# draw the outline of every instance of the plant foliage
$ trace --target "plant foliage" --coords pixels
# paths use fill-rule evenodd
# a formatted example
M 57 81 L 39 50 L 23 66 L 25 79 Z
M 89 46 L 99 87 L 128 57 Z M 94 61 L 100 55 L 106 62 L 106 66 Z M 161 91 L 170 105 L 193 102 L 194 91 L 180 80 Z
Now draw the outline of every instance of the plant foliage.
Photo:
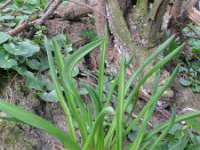
M 1 117 L 2 119 L 17 120 L 47 132 L 61 141 L 67 149 L 98 149 L 102 150 L 107 149 L 155 149 L 160 147 L 167 135 L 174 134 L 174 125 L 184 120 L 189 122 L 187 126 L 193 126 L 198 130 L 197 122 L 191 121 L 193 119 L 200 117 L 200 112 L 191 113 L 180 116 L 176 116 L 176 110 L 174 106 L 173 114 L 171 119 L 158 126 L 154 129 L 147 129 L 148 123 L 154 111 L 157 100 L 163 93 L 173 82 L 179 70 L 179 66 L 177 66 L 173 73 L 162 87 L 158 89 L 159 73 L 159 69 L 168 62 L 178 55 L 181 51 L 184 45 L 181 45 L 170 53 L 161 61 L 140 78 L 133 91 L 129 91 L 126 85 L 130 86 L 147 65 L 164 50 L 167 48 L 174 39 L 174 35 L 165 42 L 150 56 L 133 76 L 127 82 L 125 72 L 127 65 L 124 54 L 121 58 L 120 70 L 114 79 L 110 86 L 110 90 L 106 94 L 106 101 L 103 100 L 104 90 L 104 65 L 106 52 L 107 36 L 107 31 L 105 31 L 103 39 L 98 39 L 80 48 L 70 55 L 65 60 L 63 54 L 61 51 L 61 46 L 55 38 L 51 39 L 45 39 L 45 45 L 47 52 L 50 71 L 54 86 L 55 91 L 50 94 L 56 94 L 59 102 L 66 116 L 67 126 L 70 129 L 68 134 L 42 118 L 19 107 L 8 103 L 1 99 L 0 100 L 0 109 L 10 115 L 6 117 Z M 98 79 L 98 87 L 96 88 L 89 85 L 85 85 L 88 92 L 93 109 L 85 104 L 76 87 L 72 81 L 72 75 L 73 69 L 80 59 L 97 47 L 101 47 L 101 56 Z M 130 104 L 133 113 L 138 100 L 138 93 L 140 88 L 149 77 L 157 72 L 152 96 L 149 101 L 139 113 L 135 119 L 131 119 L 125 112 Z M 124 141 L 129 137 L 130 137 L 134 129 L 138 127 L 139 124 L 141 127 L 134 139 L 132 137 L 132 142 L 128 142 L 128 144 L 124 145 Z M 116 88 L 117 87 L 116 104 L 114 108 L 111 102 L 111 98 Z M 80 136 L 77 136 L 75 128 L 77 122 L 80 132 Z M 180 147 L 181 141 L 176 142 L 178 143 L 171 144 L 171 147 Z M 34 77 L 28 71 L 25 75 Z M 94 115 L 90 115 L 92 111 L 94 111 Z M 109 122 L 105 126 L 105 121 Z M 54 55 L 56 59 L 52 59 Z M 184 132 L 182 128 L 180 132 Z M 143 120 L 140 124 L 141 118 Z M 80 143 L 76 141 L 81 141 Z

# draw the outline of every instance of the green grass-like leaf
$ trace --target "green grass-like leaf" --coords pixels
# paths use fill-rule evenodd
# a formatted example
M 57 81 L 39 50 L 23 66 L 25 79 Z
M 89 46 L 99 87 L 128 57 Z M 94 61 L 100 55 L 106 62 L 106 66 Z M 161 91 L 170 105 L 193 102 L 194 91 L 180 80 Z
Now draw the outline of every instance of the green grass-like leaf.
M 134 89 L 129 95 L 126 101 L 128 102 L 125 104 L 125 108 L 124 108 L 125 110 L 128 106 L 128 105 L 130 102 L 134 97 L 135 96 L 138 94 L 139 90 L 141 87 L 149 77 L 164 65 L 174 58 L 177 57 L 177 56 L 183 48 L 184 46 L 184 44 L 181 45 L 174 50 L 174 51 L 167 55 L 164 59 L 160 61 L 150 70 L 143 76 L 141 78 L 138 82 L 138 83 Z M 137 102 L 137 98 L 135 98 L 134 101 L 132 108 L 133 110 L 135 107 Z
M 72 81 L 72 72 L 74 67 L 77 62 L 87 54 L 102 44 L 103 40 L 101 39 L 100 39 L 84 46 L 74 52 L 66 61 L 62 70 L 61 77 L 63 83 L 63 87 L 65 91 L 66 96 L 72 110 L 72 112 L 75 116 L 79 125 L 80 130 L 83 140 L 83 144 L 87 138 L 87 130 L 86 126 L 87 124 L 89 125 L 91 120 L 88 118 L 88 114 L 85 106 L 82 99 L 74 85 Z M 75 99 L 77 104 L 80 109 L 82 117 L 80 115 L 77 111 L 76 105 L 74 99 Z
M 153 144 L 150 148 L 150 150 L 154 150 L 156 147 L 167 134 L 173 125 L 175 121 L 176 115 L 176 109 L 174 106 L 173 111 L 173 112 L 171 120 L 170 120 L 168 125 L 162 133 L 158 138 Z
M 186 121 L 194 118 L 199 118 L 200 116 L 200 111 L 196 111 L 198 112 L 189 112 L 189 113 L 177 116 L 174 122 L 174 124 L 178 123 L 182 121 Z M 156 128 L 150 131 L 145 135 L 144 140 L 148 139 L 153 136 L 157 134 L 167 127 L 170 123 L 170 120 L 169 120 L 167 121 L 166 121 L 160 125 Z
M 177 67 L 176 68 L 173 73 L 163 86 L 157 91 L 155 95 L 153 95 L 149 101 L 145 106 L 139 113 L 136 118 L 128 127 L 125 131 L 124 134 L 125 137 L 139 121 L 144 114 L 149 110 L 150 110 L 154 103 L 164 92 L 172 83 L 174 80 L 178 72 L 178 70 L 179 66 Z
M 104 116 L 108 115 L 109 114 L 113 114 L 114 112 L 113 108 L 111 107 L 107 107 L 103 109 L 99 114 L 95 122 L 91 132 L 88 138 L 87 137 L 87 141 L 86 141 L 84 146 L 83 149 L 83 150 L 87 150 L 90 144 L 94 138 L 96 136 L 94 136 L 96 132 L 97 131 L 99 126 L 103 121 Z M 100 138 L 99 140 L 101 140 Z
M 145 131 L 145 130 L 152 115 L 155 109 L 157 102 L 157 100 L 156 100 L 153 105 L 153 107 L 146 112 L 143 119 L 139 132 L 132 146 L 132 149 L 139 149 L 140 147 L 140 145 L 142 142 Z M 156 94 L 158 87 L 160 75 L 160 69 L 156 74 L 156 75 L 153 88 L 152 95 L 152 97 L 155 93 Z
M 175 37 L 175 35 L 172 36 L 161 45 L 151 56 L 147 58 L 141 67 L 133 74 L 129 80 L 126 85 L 127 85 L 126 88 L 125 92 L 127 95 L 128 90 L 129 90 L 131 85 L 137 77 L 144 69 L 147 65 L 151 63 L 156 57 L 168 47 L 174 39 Z
M 100 48 L 101 50 L 100 63 L 99 67 L 98 82 L 98 94 L 99 98 L 96 100 L 100 100 L 98 102 L 99 108 L 100 106 L 100 111 L 102 110 L 103 106 L 102 107 L 103 96 L 103 92 L 104 76 L 104 67 L 106 55 L 107 45 L 107 41 L 108 33 L 107 28 L 106 28 L 103 35 L 103 41 Z M 104 148 L 104 135 L 103 122 L 101 122 L 101 124 L 99 128 L 99 135 L 98 135 L 100 140 L 98 140 L 99 150 L 103 150 Z
M 59 83 L 56 73 L 55 67 L 53 61 L 53 59 L 51 51 L 49 47 L 50 47 L 50 43 L 48 39 L 46 37 L 45 39 L 45 44 L 47 52 L 48 58 L 50 69 L 51 76 L 53 81 L 54 86 L 56 90 L 56 92 L 58 96 L 59 101 L 63 110 L 65 114 L 68 125 L 69 126 L 70 134 L 74 141 L 77 141 L 76 136 L 76 135 L 73 123 L 72 117 L 67 104 L 65 99 L 62 93 L 60 84 Z M 61 64 L 58 65 L 61 67 L 62 67 L 62 61 Z M 55 44 L 56 46 L 56 43 Z
M 116 135 L 117 149 L 120 150 L 122 149 L 122 140 L 123 142 L 122 138 L 123 118 L 122 119 L 123 115 L 123 109 L 124 101 L 125 79 L 125 57 L 126 56 L 122 55 L 121 60 L 119 76 L 119 82 L 118 95 L 117 110 L 116 114 L 117 122 L 116 131 Z
M 11 104 L 4 101 L 5 100 L 0 99 L 0 110 L 5 112 L 11 116 L 23 122 L 32 126 L 40 129 L 46 132 L 47 132 L 52 135 L 58 139 L 68 148 L 73 147 L 73 149 L 80 150 L 80 149 L 79 145 L 74 142 L 65 132 L 60 129 L 56 127 L 52 124 L 50 123 L 46 120 L 24 109 Z

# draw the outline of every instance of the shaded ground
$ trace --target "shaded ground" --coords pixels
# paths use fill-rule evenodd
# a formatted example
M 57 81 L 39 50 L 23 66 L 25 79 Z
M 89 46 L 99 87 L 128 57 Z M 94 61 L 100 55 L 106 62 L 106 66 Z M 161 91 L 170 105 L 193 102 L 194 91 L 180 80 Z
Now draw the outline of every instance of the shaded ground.
M 0 98 L 4 99 L 7 101 L 27 109 L 43 117 L 56 125 L 65 131 L 67 130 L 66 127 L 65 117 L 58 103 L 48 103 L 41 100 L 37 98 L 34 94 L 34 92 L 29 90 L 23 78 L 19 75 L 11 75 L 9 76 L 6 75 L 1 77 L 2 82 L 0 82 L 1 87 Z M 19 149 L 26 150 L 54 150 L 59 149 L 59 150 L 63 148 L 61 144 L 55 139 L 47 134 L 36 129 L 32 129 L 31 127 L 22 125 L 23 124 L 18 123 L 3 121 L 1 119 L 0 126 L 0 148 L 7 150 L 21 150 Z M 67 37 L 72 41 L 74 47 L 79 47 L 85 44 L 88 41 L 80 37 L 80 32 L 84 29 L 94 29 L 94 25 L 86 21 L 82 21 L 72 22 L 66 20 L 62 20 L 60 17 L 55 19 L 46 21 L 46 24 L 48 29 L 46 34 L 50 37 L 61 33 L 65 33 Z M 4 72 L 0 74 L 7 74 Z
M 1 132 L 0 141 L 0 146 L 2 149 L 9 150 L 31 150 L 35 149 L 38 150 L 61 149 L 62 145 L 55 139 L 47 134 L 36 129 L 34 129 L 29 126 L 19 123 L 3 121 L 1 119 L 0 124 L 0 134 Z M 61 128 L 66 131 L 66 122 L 60 107 L 59 104 L 55 103 L 46 103 L 38 99 L 37 98 L 32 91 L 28 90 L 28 88 L 26 87 L 24 79 L 20 76 L 17 75 L 12 78 L 6 80 L 10 80 L 9 81 L 13 79 L 12 83 L 4 86 L 3 90 L 1 90 L 1 92 L 0 97 L 3 98 L 9 102 L 27 109 L 45 118 L 51 122 L 57 124 L 57 126 Z

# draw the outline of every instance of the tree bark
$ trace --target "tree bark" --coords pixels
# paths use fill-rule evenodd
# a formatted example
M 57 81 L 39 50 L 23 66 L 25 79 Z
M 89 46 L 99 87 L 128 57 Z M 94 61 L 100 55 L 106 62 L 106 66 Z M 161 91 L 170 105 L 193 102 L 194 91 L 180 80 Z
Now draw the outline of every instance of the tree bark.
M 147 29 L 148 37 L 147 36 L 148 40 L 148 47 L 153 47 L 157 45 L 160 37 L 159 37 L 161 26 L 163 21 L 163 17 L 165 13 L 170 0 L 156 0 L 154 3 L 153 7 L 150 12 L 148 16 L 149 25 Z
M 149 1 L 147 0 L 138 0 L 137 3 L 136 7 L 139 13 L 144 15 L 148 13 L 148 11 Z
M 103 37 L 102 36 L 104 29 L 107 25 L 107 20 L 105 19 L 106 18 L 97 13 L 95 13 L 96 26 L 97 32 L 99 37 Z M 106 14 L 106 8 L 105 4 L 106 5 L 104 0 L 96 0 L 96 5 L 97 3 L 96 9 L 97 11 L 102 13 Z

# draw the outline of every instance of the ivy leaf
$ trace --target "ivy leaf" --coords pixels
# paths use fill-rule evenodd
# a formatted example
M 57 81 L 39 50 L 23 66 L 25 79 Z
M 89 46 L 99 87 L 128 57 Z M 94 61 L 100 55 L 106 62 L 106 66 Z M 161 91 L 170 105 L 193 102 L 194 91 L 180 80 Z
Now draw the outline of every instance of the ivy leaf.
M 28 16 L 26 15 L 22 16 L 18 16 L 16 17 L 16 21 L 18 26 L 21 25 L 24 21 L 28 19 Z
M 26 14 L 30 15 L 34 13 L 35 9 L 33 6 L 28 5 L 24 5 L 21 9 L 22 12 Z
M 3 15 L 5 16 L 1 16 L 1 20 L 6 21 L 10 20 L 8 21 L 13 20 L 16 18 L 14 16 L 8 15 Z
M 4 23 L 4 25 L 11 28 L 16 26 L 16 23 L 14 22 L 6 22 L 8 23 Z
M 196 92 L 200 93 L 200 85 L 194 85 L 192 88 L 193 93 L 194 92 Z
M 79 93 L 80 95 L 84 95 L 88 94 L 88 90 L 87 92 L 86 88 L 81 88 L 80 90 L 79 88 Z
M 0 32 L 0 44 L 4 43 L 5 42 L 9 39 L 10 39 L 10 37 L 7 33 L 3 32 Z
M 27 64 L 31 69 L 41 71 L 41 72 L 48 69 L 49 67 L 48 61 L 46 57 L 45 56 L 41 54 L 40 56 L 39 54 L 37 58 L 34 58 L 27 61 Z
M 184 72 L 188 73 L 188 69 L 186 67 L 180 66 L 179 69 L 179 73 Z
M 1 46 L 0 49 L 0 68 L 8 69 L 12 68 L 12 67 L 17 65 L 17 61 L 12 59 L 9 59 L 9 55 L 4 49 L 3 50 Z
M 53 38 L 58 42 L 58 44 L 59 46 L 64 47 L 64 45 L 65 45 L 67 40 L 65 35 L 61 34 L 57 35 Z
M 38 91 L 43 91 L 45 88 L 47 83 L 44 79 L 36 77 L 35 77 L 33 73 L 23 68 L 19 68 L 17 65 L 14 69 L 21 75 L 25 77 L 26 78 L 27 86 L 31 89 L 40 90 Z
M 200 61 L 196 61 L 198 60 L 192 62 L 192 68 L 196 70 L 196 71 L 200 71 Z
M 90 29 L 85 29 L 81 31 L 80 36 L 84 38 L 87 38 L 90 42 L 94 41 L 98 39 L 98 35 L 97 34 L 94 30 Z
M 17 65 L 17 61 L 16 61 L 12 59 L 6 59 L 0 58 L 0 68 L 8 69 L 12 68 L 12 67 Z
M 37 52 L 39 52 L 40 48 L 39 46 L 29 40 L 25 40 L 27 41 L 19 42 L 15 45 L 11 43 L 7 44 L 4 44 L 3 46 L 4 48 L 7 52 L 16 56 L 30 57 Z
M 58 98 L 57 94 L 55 90 L 52 90 L 52 91 L 48 93 L 46 92 L 41 92 L 39 95 L 39 97 L 45 101 L 50 102 L 58 102 Z
M 179 81 L 183 86 L 187 86 L 191 85 L 191 82 L 187 80 L 183 79 L 185 78 L 180 78 Z
M 78 75 L 79 73 L 79 69 L 75 66 L 73 69 L 72 73 L 72 77 L 74 77 Z
M 174 124 L 176 125 L 173 125 L 171 129 L 169 130 L 169 134 L 174 135 L 175 135 L 175 132 L 179 130 L 182 130 L 183 126 L 182 128 L 182 125 L 178 124 Z
M 128 139 L 132 142 L 135 140 L 138 134 L 138 129 L 135 128 L 137 127 L 133 127 L 132 130 L 128 135 Z
M 27 64 L 31 69 L 36 70 L 40 70 L 41 66 L 40 62 L 36 59 L 31 59 L 29 60 L 28 60 Z
M 200 44 L 199 40 L 195 39 L 189 39 L 189 41 L 188 41 L 190 45 L 193 49 L 199 49 L 200 48 Z
M 33 75 L 27 76 L 26 75 L 27 81 L 27 85 L 30 89 L 34 89 L 38 90 L 43 91 L 46 85 L 46 82 L 42 79 L 40 79 L 36 77 L 32 74 Z

